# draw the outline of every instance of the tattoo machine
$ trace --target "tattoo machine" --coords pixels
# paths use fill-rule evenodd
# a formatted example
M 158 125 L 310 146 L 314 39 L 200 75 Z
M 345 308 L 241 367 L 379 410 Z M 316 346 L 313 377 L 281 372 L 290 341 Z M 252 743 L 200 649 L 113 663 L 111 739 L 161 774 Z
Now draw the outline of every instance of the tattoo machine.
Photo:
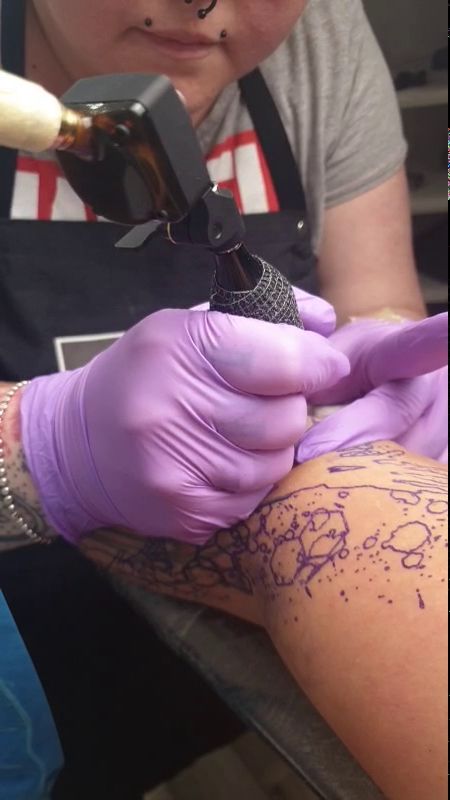
M 251 254 L 244 245 L 245 231 L 244 224 L 231 192 L 221 189 L 212 183 L 187 110 L 169 79 L 163 76 L 132 74 L 101 76 L 79 81 L 59 101 L 40 87 L 0 71 L 0 144 L 30 150 L 54 149 L 66 177 L 77 194 L 98 216 L 133 228 L 116 246 L 134 249 L 143 246 L 150 237 L 163 235 L 175 245 L 188 244 L 206 248 L 214 254 L 216 266 L 210 298 L 211 310 L 303 327 L 292 288 L 280 272 L 257 256 Z

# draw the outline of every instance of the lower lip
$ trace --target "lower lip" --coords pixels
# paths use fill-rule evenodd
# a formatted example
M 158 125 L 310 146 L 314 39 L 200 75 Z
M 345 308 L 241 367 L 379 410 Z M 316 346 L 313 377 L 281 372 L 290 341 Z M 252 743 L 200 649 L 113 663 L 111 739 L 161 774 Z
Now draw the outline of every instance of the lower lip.
M 148 35 L 152 46 L 162 54 L 174 59 L 183 60 L 201 60 L 207 58 L 218 45 L 213 44 L 199 43 L 189 44 L 161 37 L 150 33 Z

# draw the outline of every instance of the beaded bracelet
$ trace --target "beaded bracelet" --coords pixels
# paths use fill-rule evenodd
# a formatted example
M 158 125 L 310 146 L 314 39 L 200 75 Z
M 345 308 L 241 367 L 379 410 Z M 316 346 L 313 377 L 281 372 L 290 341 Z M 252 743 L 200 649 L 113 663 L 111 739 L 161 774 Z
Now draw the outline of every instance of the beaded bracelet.
M 2 429 L 6 413 L 14 397 L 21 389 L 27 385 L 28 381 L 22 381 L 9 390 L 0 402 L 0 509 L 3 508 L 11 519 L 12 522 L 19 528 L 19 532 L 24 535 L 35 543 L 46 544 L 50 544 L 52 540 L 43 538 L 26 520 L 16 508 L 12 491 L 8 483 L 6 467 L 5 446 Z

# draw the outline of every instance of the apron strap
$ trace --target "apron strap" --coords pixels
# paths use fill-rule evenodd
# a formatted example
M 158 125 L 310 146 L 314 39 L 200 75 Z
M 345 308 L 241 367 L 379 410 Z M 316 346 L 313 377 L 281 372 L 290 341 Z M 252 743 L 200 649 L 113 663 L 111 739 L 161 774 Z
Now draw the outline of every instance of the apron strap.
M 307 210 L 306 200 L 298 165 L 294 157 L 290 143 L 278 109 L 260 70 L 257 69 L 240 80 L 239 84 L 242 96 L 246 104 L 266 158 L 282 211 L 298 210 L 303 211 Z
M 0 48 L 1 62 L 4 69 L 16 75 L 23 76 L 25 71 L 25 0 L 3 0 L 1 7 L 1 20 L 0 29 L 1 37 Z M 10 218 L 17 159 L 17 151 L 6 148 L 0 147 L 0 218 Z

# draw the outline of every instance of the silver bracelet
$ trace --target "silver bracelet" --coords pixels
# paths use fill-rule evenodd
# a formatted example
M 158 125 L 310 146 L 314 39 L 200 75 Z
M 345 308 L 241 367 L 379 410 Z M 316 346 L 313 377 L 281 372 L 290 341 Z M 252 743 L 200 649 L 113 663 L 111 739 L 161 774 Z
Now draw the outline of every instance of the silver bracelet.
M 19 528 L 20 533 L 24 535 L 35 543 L 50 544 L 51 540 L 42 537 L 26 520 L 16 508 L 11 489 L 8 483 L 6 468 L 5 443 L 2 434 L 2 427 L 6 413 L 12 400 L 19 391 L 27 385 L 28 381 L 22 381 L 9 390 L 0 402 L 0 507 L 4 508 L 14 524 Z

